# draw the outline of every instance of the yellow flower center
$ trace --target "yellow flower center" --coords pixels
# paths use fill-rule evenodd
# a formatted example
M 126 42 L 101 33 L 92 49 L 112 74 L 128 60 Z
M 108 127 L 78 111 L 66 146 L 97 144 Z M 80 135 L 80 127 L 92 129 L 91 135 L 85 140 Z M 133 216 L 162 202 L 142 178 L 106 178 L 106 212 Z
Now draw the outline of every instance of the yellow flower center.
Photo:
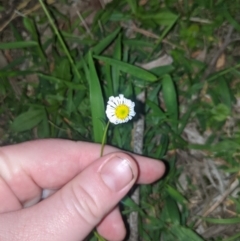
M 129 114 L 130 109 L 129 108 L 129 107 L 123 104 L 122 104 L 118 106 L 117 105 L 115 112 L 116 116 L 120 119 L 123 120 L 127 118 Z

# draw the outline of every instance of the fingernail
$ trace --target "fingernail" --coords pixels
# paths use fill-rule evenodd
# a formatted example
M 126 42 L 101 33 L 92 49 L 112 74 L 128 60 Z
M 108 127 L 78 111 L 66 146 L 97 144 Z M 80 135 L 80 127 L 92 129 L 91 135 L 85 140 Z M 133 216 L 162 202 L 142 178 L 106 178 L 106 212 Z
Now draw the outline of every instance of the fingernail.
M 133 172 L 131 168 L 131 163 L 126 159 L 121 158 L 117 156 L 113 156 L 109 161 L 105 163 L 100 172 L 103 180 L 106 185 L 113 191 L 119 191 L 125 187 L 133 178 Z

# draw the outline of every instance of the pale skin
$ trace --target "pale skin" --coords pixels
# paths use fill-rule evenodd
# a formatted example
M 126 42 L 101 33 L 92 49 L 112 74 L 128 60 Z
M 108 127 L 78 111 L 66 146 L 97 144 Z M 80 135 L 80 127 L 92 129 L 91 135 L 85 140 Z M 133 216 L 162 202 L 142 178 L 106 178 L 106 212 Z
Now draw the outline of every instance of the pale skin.
M 124 152 L 118 149 L 109 146 L 105 146 L 103 157 L 99 158 L 101 145 L 83 142 L 76 142 L 65 140 L 50 139 L 26 142 L 21 144 L 0 147 L 0 241 L 7 241 L 33 241 L 67 241 L 82 241 L 95 227 L 99 234 L 108 240 L 115 241 L 124 239 L 126 231 L 117 205 L 135 183 L 144 184 L 152 183 L 162 177 L 165 171 L 165 165 L 160 161 Z

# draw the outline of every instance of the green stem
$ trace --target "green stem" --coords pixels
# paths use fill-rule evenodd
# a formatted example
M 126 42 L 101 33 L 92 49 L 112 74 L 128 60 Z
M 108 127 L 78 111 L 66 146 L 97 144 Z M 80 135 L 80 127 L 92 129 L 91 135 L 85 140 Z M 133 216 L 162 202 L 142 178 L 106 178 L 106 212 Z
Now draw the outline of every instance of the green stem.
M 102 140 L 101 147 L 100 157 L 104 156 L 103 155 L 103 152 L 106 140 L 107 133 L 110 122 L 108 120 L 108 122 L 105 128 Z M 95 237 L 99 240 L 97 241 L 107 241 L 102 237 L 96 232 L 94 232 Z
M 53 28 L 54 32 L 56 35 L 65 53 L 66 54 L 69 61 L 76 74 L 77 78 L 78 76 L 79 80 L 81 80 L 81 76 L 75 64 L 73 59 L 70 54 L 66 45 L 63 39 L 54 22 L 51 16 L 48 11 L 46 6 L 43 1 L 44 0 L 39 0 L 40 3 L 49 21 L 52 28 Z
M 99 240 L 97 241 L 107 241 L 102 237 L 96 232 L 94 232 L 95 237 Z
M 109 120 L 105 128 L 102 140 L 101 147 L 100 157 L 104 156 L 103 155 L 103 151 L 106 140 L 107 131 L 110 123 Z

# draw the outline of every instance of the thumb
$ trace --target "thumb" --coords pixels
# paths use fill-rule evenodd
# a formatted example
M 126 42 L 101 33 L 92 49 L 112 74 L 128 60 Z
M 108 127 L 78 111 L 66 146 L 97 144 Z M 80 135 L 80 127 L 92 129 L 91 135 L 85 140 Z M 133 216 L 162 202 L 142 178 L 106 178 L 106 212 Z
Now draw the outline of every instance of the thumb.
M 91 231 L 117 204 L 126 194 L 134 184 L 137 178 L 138 172 L 137 164 L 128 154 L 117 152 L 102 157 L 90 165 L 82 172 L 53 195 L 45 200 L 32 207 L 15 212 L 4 214 L 0 216 L 1 229 L 8 235 L 15 233 L 15 236 L 9 240 L 55 240 L 61 241 L 62 240 L 76 241 L 83 240 Z

